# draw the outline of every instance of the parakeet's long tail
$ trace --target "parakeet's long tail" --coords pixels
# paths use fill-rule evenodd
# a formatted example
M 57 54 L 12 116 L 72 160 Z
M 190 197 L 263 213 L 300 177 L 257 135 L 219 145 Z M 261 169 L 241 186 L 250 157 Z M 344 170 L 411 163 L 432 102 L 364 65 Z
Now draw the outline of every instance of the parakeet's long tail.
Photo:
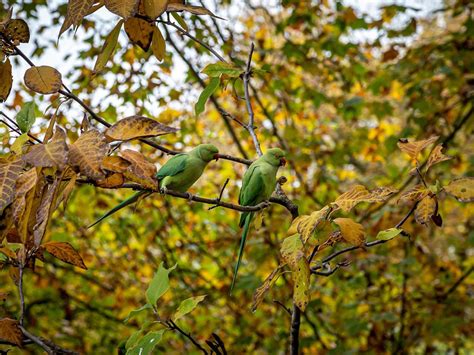
M 110 210 L 102 216 L 92 224 L 86 228 L 90 228 L 101 222 L 101 221 L 118 211 L 124 207 L 133 203 L 139 200 L 142 196 L 145 197 L 152 193 L 145 191 L 139 191 Z
M 246 240 L 249 230 L 250 225 L 254 215 L 254 213 L 248 213 L 245 217 L 244 223 L 243 226 L 243 231 L 241 239 L 241 241 L 238 253 L 238 257 L 237 262 L 234 269 L 234 273 L 230 290 L 231 294 L 235 284 L 235 283 L 242 257 L 245 245 Z

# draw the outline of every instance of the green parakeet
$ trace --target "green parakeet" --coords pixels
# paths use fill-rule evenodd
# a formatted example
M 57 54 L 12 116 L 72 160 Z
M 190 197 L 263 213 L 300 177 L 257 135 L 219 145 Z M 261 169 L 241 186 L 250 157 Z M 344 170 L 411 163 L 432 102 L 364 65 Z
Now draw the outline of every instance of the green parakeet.
M 279 167 L 285 165 L 285 152 L 278 148 L 268 149 L 268 151 L 254 162 L 250 166 L 244 175 L 239 197 L 239 204 L 245 206 L 252 206 L 268 200 L 271 196 L 276 186 L 276 175 Z M 243 228 L 240 246 L 238 253 L 238 259 L 235 266 L 231 289 L 232 292 L 236 279 L 251 221 L 255 212 L 243 212 L 240 219 L 239 227 Z
M 218 160 L 218 150 L 213 144 L 200 144 L 188 153 L 182 153 L 174 156 L 167 161 L 159 170 L 156 175 L 156 178 L 159 182 L 159 188 L 163 193 L 168 189 L 180 192 L 185 192 L 199 179 L 208 163 L 214 159 Z M 102 216 L 95 222 L 89 226 L 89 228 L 97 224 L 106 218 L 124 207 L 137 201 L 142 197 L 145 197 L 152 193 L 146 191 L 140 191 L 119 204 Z

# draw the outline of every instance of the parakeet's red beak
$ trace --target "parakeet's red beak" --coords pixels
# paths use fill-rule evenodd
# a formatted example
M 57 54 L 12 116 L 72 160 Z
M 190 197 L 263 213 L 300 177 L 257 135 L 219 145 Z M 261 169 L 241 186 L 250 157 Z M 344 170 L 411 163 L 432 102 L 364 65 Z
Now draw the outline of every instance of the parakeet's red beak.
M 286 159 L 285 158 L 281 158 L 280 161 L 280 166 L 285 166 L 286 164 Z
M 213 157 L 217 162 L 219 158 L 219 154 L 217 153 L 216 154 L 215 153 Z

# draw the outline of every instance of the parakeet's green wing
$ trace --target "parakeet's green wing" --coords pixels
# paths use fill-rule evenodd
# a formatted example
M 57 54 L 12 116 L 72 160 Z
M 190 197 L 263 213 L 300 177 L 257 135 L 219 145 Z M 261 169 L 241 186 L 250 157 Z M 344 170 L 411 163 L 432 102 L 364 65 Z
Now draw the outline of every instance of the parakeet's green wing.
M 250 206 L 255 205 L 259 203 L 258 199 L 260 198 L 262 193 L 264 189 L 264 181 L 262 176 L 260 172 L 259 166 L 253 166 L 249 172 L 245 175 L 239 197 L 239 205 Z M 239 226 L 243 227 L 245 219 L 249 212 L 243 212 L 240 221 Z
M 178 154 L 168 160 L 159 170 L 156 175 L 156 179 L 160 180 L 167 176 L 174 176 L 180 173 L 185 170 L 186 163 L 188 156 L 187 154 Z

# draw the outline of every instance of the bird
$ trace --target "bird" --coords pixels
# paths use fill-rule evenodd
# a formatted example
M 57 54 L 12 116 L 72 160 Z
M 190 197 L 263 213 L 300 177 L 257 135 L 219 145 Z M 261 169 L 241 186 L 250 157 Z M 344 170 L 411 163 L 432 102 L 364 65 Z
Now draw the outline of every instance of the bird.
M 239 204 L 243 206 L 253 206 L 265 201 L 268 201 L 275 189 L 277 180 L 276 175 L 280 166 L 284 166 L 286 163 L 284 151 L 278 148 L 272 148 L 251 164 L 244 175 L 242 185 L 239 196 Z M 237 262 L 235 266 L 230 292 L 233 290 L 241 261 L 246 240 L 251 222 L 255 213 L 253 212 L 243 212 L 240 219 L 239 228 L 243 228 L 238 255 Z
M 165 193 L 169 190 L 185 193 L 201 176 L 208 163 L 213 160 L 218 160 L 219 154 L 218 148 L 211 144 L 200 144 L 190 151 L 186 153 L 181 153 L 174 156 L 167 161 L 158 171 L 156 175 L 159 185 L 159 189 L 161 193 Z M 87 228 L 91 228 L 122 208 L 135 202 L 141 198 L 152 194 L 148 191 L 139 191 L 113 208 L 102 216 Z

